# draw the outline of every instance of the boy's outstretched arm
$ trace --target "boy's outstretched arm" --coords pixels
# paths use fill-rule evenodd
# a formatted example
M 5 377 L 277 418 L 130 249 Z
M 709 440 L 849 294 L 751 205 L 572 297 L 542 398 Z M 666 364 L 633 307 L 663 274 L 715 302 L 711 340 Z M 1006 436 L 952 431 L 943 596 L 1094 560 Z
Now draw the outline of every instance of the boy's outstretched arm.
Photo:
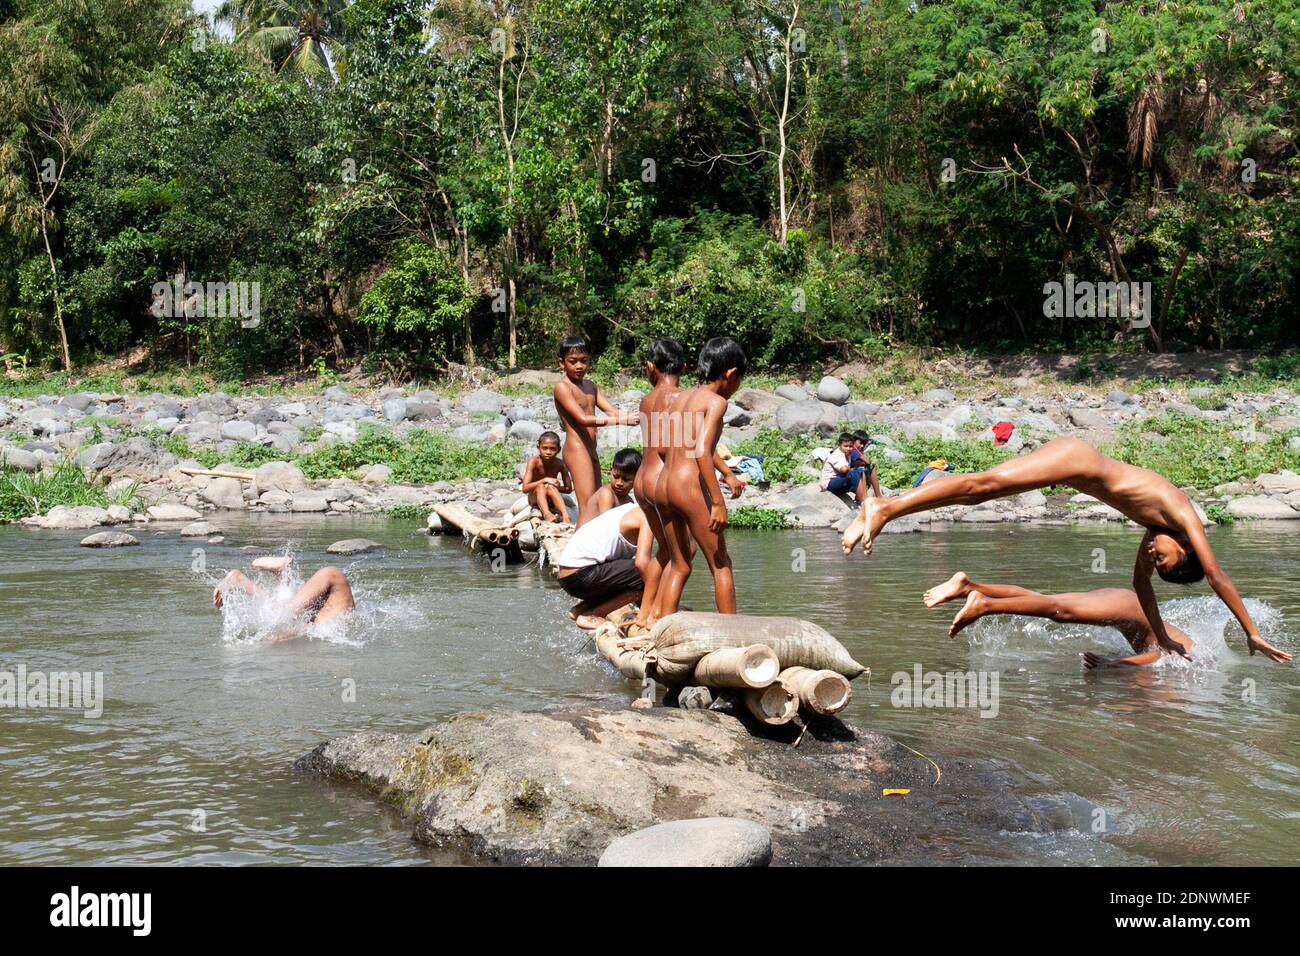
M 1125 657 L 1111 658 L 1089 652 L 1083 654 L 1085 666 L 1089 669 L 1116 666 L 1147 666 L 1156 662 L 1162 656 L 1161 652 L 1157 649 Z
M 640 417 L 639 411 L 625 412 L 618 409 L 609 402 L 602 391 L 597 390 L 595 401 L 596 407 L 610 415 L 614 423 L 635 425 L 639 423 Z
M 607 417 L 588 413 L 581 407 L 572 393 L 572 388 L 565 387 L 566 382 L 560 382 L 555 386 L 554 397 L 557 410 L 561 411 L 566 418 L 583 427 L 601 427 L 615 422 Z M 598 394 L 597 402 L 599 406 L 600 399 Z
M 1189 656 L 1181 644 L 1173 640 L 1168 634 L 1159 610 L 1158 602 L 1151 584 L 1151 577 L 1155 570 L 1154 563 L 1148 551 L 1147 544 L 1152 532 L 1148 531 L 1140 546 L 1134 568 L 1133 589 L 1137 595 L 1144 614 L 1162 648 L 1185 657 Z
M 1205 573 L 1206 581 L 1232 613 L 1245 631 L 1249 651 L 1252 656 L 1258 651 L 1275 662 L 1281 663 L 1291 661 L 1292 655 L 1271 645 L 1261 637 L 1232 580 L 1219 564 L 1197 515 L 1195 522 L 1190 522 L 1182 528 Z
M 714 469 L 722 475 L 723 479 L 729 490 L 731 499 L 736 499 L 741 495 L 744 486 L 718 452 L 715 450 L 713 458 Z

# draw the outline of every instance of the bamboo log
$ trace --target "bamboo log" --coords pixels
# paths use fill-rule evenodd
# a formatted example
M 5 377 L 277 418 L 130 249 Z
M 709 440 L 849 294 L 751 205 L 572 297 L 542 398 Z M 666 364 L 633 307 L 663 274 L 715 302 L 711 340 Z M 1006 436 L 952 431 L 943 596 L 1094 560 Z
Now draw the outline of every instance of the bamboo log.
M 434 506 L 434 511 L 441 518 L 443 522 L 454 526 L 471 537 L 477 537 L 484 531 L 491 527 L 490 522 L 473 514 L 463 507 L 449 503 L 441 503 Z
M 213 470 L 188 467 L 182 467 L 178 470 L 183 474 L 192 476 L 233 478 L 242 481 L 253 482 L 256 477 L 255 473 L 219 469 Z
M 626 677 L 636 680 L 645 680 L 648 662 L 645 653 L 640 649 L 620 647 L 619 642 L 621 635 L 619 629 L 611 622 L 606 621 L 599 626 L 593 634 L 598 653 L 617 668 Z
M 781 671 L 779 678 L 799 699 L 802 705 L 817 714 L 828 715 L 837 713 L 845 708 L 851 699 L 852 694 L 851 685 L 845 677 L 831 670 L 815 670 L 803 667 L 792 667 Z
M 779 679 L 765 688 L 751 688 L 745 692 L 745 703 L 750 712 L 762 723 L 772 726 L 782 725 L 792 720 L 798 710 L 799 700 Z
M 691 683 L 711 687 L 752 688 L 765 688 L 776 680 L 781 667 L 775 652 L 764 644 L 754 644 L 746 647 L 726 648 L 706 654 L 697 662 Z
M 519 538 L 518 530 L 498 527 L 488 520 L 477 516 L 460 506 L 448 503 L 435 505 L 434 510 L 444 525 L 450 524 L 460 529 L 470 540 L 471 549 L 477 551 L 493 546 L 509 546 Z

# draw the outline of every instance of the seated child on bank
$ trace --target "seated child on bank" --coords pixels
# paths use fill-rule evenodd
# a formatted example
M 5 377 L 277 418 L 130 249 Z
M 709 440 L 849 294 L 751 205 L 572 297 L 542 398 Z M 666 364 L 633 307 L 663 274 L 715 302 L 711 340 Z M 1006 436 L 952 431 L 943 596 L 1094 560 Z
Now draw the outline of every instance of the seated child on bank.
M 538 454 L 529 460 L 523 474 L 523 491 L 528 497 L 529 503 L 541 513 L 542 520 L 548 522 L 564 522 L 568 520 L 568 511 L 562 495 L 573 491 L 572 480 L 568 469 L 559 456 L 560 444 L 558 433 L 546 430 L 538 439 Z
M 611 509 L 631 502 L 634 483 L 642 462 L 642 453 L 633 448 L 624 448 L 616 453 L 611 464 L 609 484 L 601 486 L 589 500 L 587 507 L 593 517 Z
M 820 477 L 820 486 L 822 490 L 837 494 L 852 490 L 860 504 L 867 499 L 868 473 L 874 478 L 874 470 L 871 465 L 860 458 L 851 458 L 855 454 L 853 434 L 843 432 L 839 437 L 837 446 L 826 459 Z M 879 494 L 877 483 L 875 492 Z

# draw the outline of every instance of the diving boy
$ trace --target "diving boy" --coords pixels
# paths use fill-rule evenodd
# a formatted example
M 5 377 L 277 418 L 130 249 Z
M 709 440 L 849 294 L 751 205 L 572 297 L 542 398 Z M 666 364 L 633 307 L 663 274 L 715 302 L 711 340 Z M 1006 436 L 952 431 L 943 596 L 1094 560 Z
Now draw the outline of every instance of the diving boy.
M 641 452 L 631 448 L 625 448 L 618 451 L 612 460 L 608 485 L 602 485 L 595 493 L 589 503 L 590 510 L 593 518 L 611 509 L 631 502 L 635 480 L 643 460 Z
M 523 474 L 523 490 L 532 506 L 539 509 L 543 522 L 567 522 L 569 515 L 562 495 L 573 492 L 573 483 L 568 469 L 560 457 L 560 443 L 558 434 L 552 431 L 545 431 L 539 436 L 537 446 L 539 453 L 528 461 Z
M 949 635 L 953 636 L 983 616 L 1004 614 L 1038 617 L 1060 622 L 1112 627 L 1119 631 L 1132 647 L 1135 654 L 1125 657 L 1109 658 L 1090 652 L 1083 654 L 1085 666 L 1090 669 L 1113 666 L 1143 666 L 1152 664 L 1169 652 L 1161 647 L 1136 593 L 1123 588 L 1105 588 L 1086 592 L 1046 595 L 1015 586 L 976 583 L 963 572 L 959 572 L 946 582 L 925 592 L 923 600 L 927 607 L 934 607 L 956 598 L 965 597 L 965 604 L 955 617 L 949 629 Z M 1180 653 L 1189 654 L 1194 643 L 1188 634 L 1166 623 L 1166 632 L 1181 648 Z
M 1108 458 L 1077 439 L 1056 439 L 1025 455 L 1005 461 L 984 472 L 950 475 L 941 481 L 927 482 L 895 498 L 869 498 L 842 538 L 846 556 L 860 540 L 865 553 L 870 554 L 876 537 L 888 522 L 901 516 L 948 505 L 970 505 L 1056 485 L 1065 485 L 1086 493 L 1117 509 L 1146 530 L 1134 567 L 1133 588 L 1161 648 L 1182 654 L 1182 646 L 1167 633 L 1151 583 L 1153 570 L 1168 582 L 1191 584 L 1205 578 L 1244 629 L 1250 654 L 1261 652 L 1275 662 L 1291 661 L 1292 655 L 1264 642 L 1229 576 L 1221 568 L 1205 534 L 1201 519 L 1188 497 L 1157 473 Z
M 578 527 L 591 518 L 590 502 L 601 482 L 596 440 L 596 428 L 609 425 L 638 424 L 638 412 L 622 412 L 615 408 L 586 377 L 591 364 L 590 349 L 581 336 L 569 336 L 562 340 L 559 349 L 560 368 L 563 376 L 553 389 L 555 406 L 566 434 L 563 459 L 569 470 L 576 499 L 579 505 Z

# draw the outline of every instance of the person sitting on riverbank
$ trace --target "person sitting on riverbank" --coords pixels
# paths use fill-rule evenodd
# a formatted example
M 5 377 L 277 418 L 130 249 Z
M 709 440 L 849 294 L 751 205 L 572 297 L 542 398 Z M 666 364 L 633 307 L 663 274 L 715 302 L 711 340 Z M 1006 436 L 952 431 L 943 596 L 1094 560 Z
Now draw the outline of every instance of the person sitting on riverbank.
M 660 577 L 659 564 L 653 558 L 654 537 L 642 508 L 633 503 L 626 503 L 604 512 L 577 529 L 556 561 L 558 583 L 565 591 L 580 601 L 569 613 L 581 629 L 595 629 L 602 618 L 623 605 L 634 602 L 643 604 L 654 601 Z
M 633 448 L 625 448 L 618 451 L 613 458 L 609 475 L 609 484 L 600 487 L 588 503 L 588 508 L 593 517 L 619 506 L 632 502 L 633 486 L 642 463 L 642 453 Z
M 949 635 L 953 636 L 982 617 L 990 615 L 1022 615 L 1068 623 L 1110 627 L 1117 629 L 1133 648 L 1135 654 L 1125 657 L 1106 657 L 1090 652 L 1083 654 L 1085 666 L 1090 669 L 1114 666 L 1146 666 L 1173 652 L 1162 648 L 1135 591 L 1119 588 L 1106 588 L 1083 592 L 1046 595 L 1016 586 L 979 583 L 972 580 L 963 572 L 958 572 L 947 581 L 925 592 L 923 599 L 927 607 L 934 607 L 951 600 L 964 597 L 966 602 L 950 624 Z M 1173 625 L 1165 624 L 1166 631 L 1180 646 L 1182 655 L 1189 656 L 1193 645 L 1191 637 Z
M 573 492 L 573 483 L 569 470 L 559 456 L 560 442 L 558 434 L 552 431 L 545 431 L 539 436 L 537 444 L 538 454 L 528 461 L 523 474 L 523 492 L 528 496 L 529 504 L 538 509 L 544 522 L 568 522 L 569 514 L 563 495 Z
M 307 625 L 320 625 L 349 613 L 355 608 L 354 596 L 347 578 L 337 567 L 327 566 L 314 573 L 296 592 L 289 601 L 289 613 L 296 623 Z M 253 597 L 268 597 L 270 593 L 238 569 L 232 569 L 213 590 L 212 603 L 215 608 L 222 609 L 230 592 L 236 590 Z M 291 558 L 282 557 L 259 559 L 253 563 L 254 569 L 282 575 L 292 566 Z M 278 630 L 273 640 L 285 640 L 299 635 L 300 631 L 291 627 Z
M 1057 485 L 1075 488 L 1114 508 L 1147 530 L 1135 561 L 1133 587 L 1162 649 L 1183 654 L 1181 645 L 1167 634 L 1151 582 L 1153 572 L 1169 582 L 1191 584 L 1205 578 L 1245 631 L 1250 655 L 1260 652 L 1277 663 L 1292 661 L 1292 655 L 1264 641 L 1228 574 L 1221 568 L 1206 536 L 1201 516 L 1186 495 L 1159 474 L 1106 457 L 1077 439 L 1056 439 L 1028 454 L 1007 460 L 984 472 L 956 474 L 919 486 L 897 497 L 869 499 L 843 536 L 843 551 L 847 556 L 860 541 L 865 553 L 871 554 L 874 540 L 889 521 L 901 516 L 949 505 L 971 505 Z
M 821 489 L 838 495 L 851 490 L 860 504 L 866 500 L 869 486 L 879 496 L 880 492 L 873 466 L 856 452 L 854 434 L 842 433 L 839 437 L 837 446 L 828 456 L 823 466 L 820 478 Z

